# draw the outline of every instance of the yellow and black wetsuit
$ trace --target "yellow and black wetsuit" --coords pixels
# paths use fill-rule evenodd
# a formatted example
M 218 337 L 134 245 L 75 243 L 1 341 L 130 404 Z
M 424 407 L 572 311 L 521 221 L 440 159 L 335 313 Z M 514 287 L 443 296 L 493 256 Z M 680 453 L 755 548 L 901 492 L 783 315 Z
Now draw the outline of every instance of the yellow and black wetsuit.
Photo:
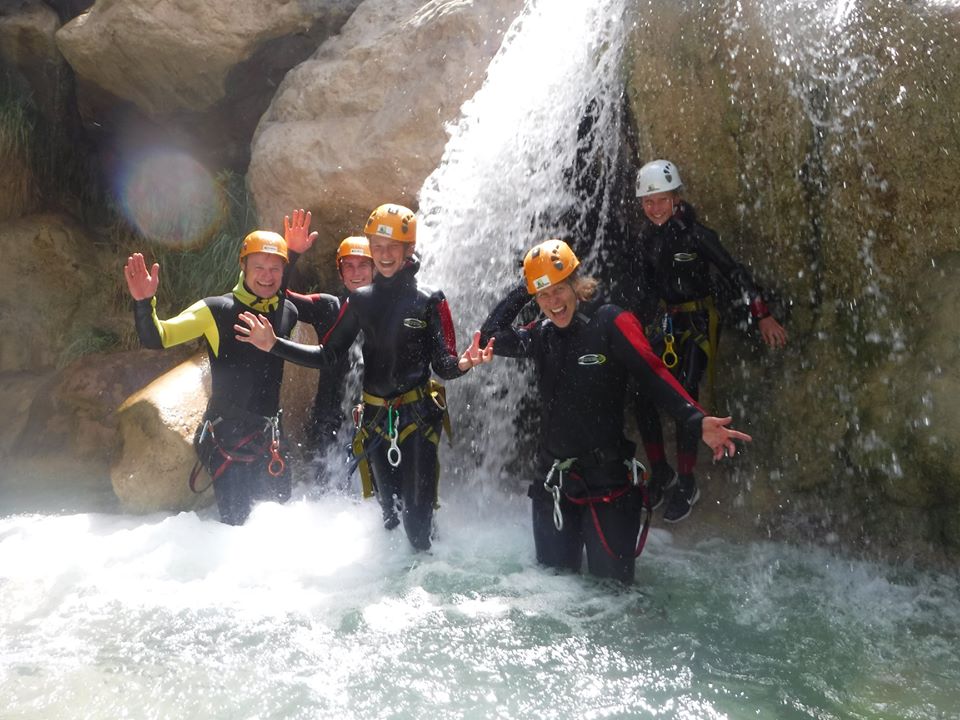
M 233 328 L 240 313 L 250 311 L 266 315 L 272 322 L 278 336 L 288 337 L 297 320 L 296 308 L 288 301 L 280 302 L 277 296 L 262 300 L 247 289 L 242 275 L 232 292 L 198 301 L 173 318 L 160 321 L 155 312 L 156 298 L 134 302 L 134 310 L 137 332 L 142 345 L 154 349 L 166 348 L 201 337 L 205 339 L 211 368 L 212 393 L 195 441 L 198 453 L 214 480 L 215 495 L 223 522 L 236 525 L 245 522 L 253 503 L 258 500 L 287 500 L 290 494 L 290 476 L 286 471 L 274 477 L 268 471 L 274 427 L 279 432 L 278 417 L 283 368 L 283 360 L 237 340 Z

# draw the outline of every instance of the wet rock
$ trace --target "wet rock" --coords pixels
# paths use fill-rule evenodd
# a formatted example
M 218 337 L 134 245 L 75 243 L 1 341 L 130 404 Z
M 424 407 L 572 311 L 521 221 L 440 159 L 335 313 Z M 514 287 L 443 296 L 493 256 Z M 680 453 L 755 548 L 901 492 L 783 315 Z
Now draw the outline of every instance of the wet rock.
M 953 199 L 960 184 L 955 155 L 960 119 L 954 111 L 960 101 L 960 19 L 954 9 L 877 0 L 812 15 L 788 4 L 773 10 L 763 2 L 651 5 L 638 8 L 628 80 L 630 106 L 637 125 L 638 163 L 664 156 L 679 163 L 687 196 L 732 252 L 784 300 L 791 343 L 786 353 L 769 352 L 752 337 L 727 330 L 721 343 L 717 410 L 732 411 L 756 440 L 748 452 L 757 488 L 741 497 L 740 515 L 777 534 L 787 526 L 814 528 L 811 540 L 833 531 L 859 548 L 882 545 L 960 547 L 951 532 L 960 504 L 960 468 L 945 449 L 957 424 L 951 399 L 954 381 L 945 358 L 956 354 L 947 318 L 957 316 L 956 300 L 937 274 L 941 257 L 960 250 L 960 213 Z
M 329 259 L 341 237 L 358 233 L 372 208 L 384 202 L 406 203 L 416 209 L 416 195 L 423 181 L 439 161 L 448 136 L 443 125 L 457 118 L 461 104 L 479 88 L 487 65 L 500 46 L 503 34 L 521 7 L 520 0 L 470 1 L 368 0 L 361 5 L 336 37 L 330 38 L 314 55 L 287 74 L 255 134 L 248 180 L 262 220 L 275 227 L 292 208 L 305 207 L 313 211 L 320 240 L 310 259 L 318 258 L 320 272 L 329 282 L 334 280 Z

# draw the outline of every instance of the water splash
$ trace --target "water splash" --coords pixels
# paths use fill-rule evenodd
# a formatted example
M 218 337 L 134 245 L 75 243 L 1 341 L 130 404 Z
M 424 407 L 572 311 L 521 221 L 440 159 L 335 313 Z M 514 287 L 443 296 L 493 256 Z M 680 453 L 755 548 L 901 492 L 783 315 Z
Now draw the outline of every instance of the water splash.
M 520 281 L 520 262 L 527 249 L 550 237 L 569 239 L 585 262 L 603 245 L 603 229 L 612 204 L 608 183 L 599 180 L 615 170 L 620 147 L 623 80 L 621 68 L 626 29 L 624 0 L 560 3 L 531 0 L 506 34 L 502 48 L 490 65 L 484 85 L 463 107 L 462 116 L 451 128 L 451 136 L 438 169 L 427 178 L 420 192 L 420 248 L 425 255 L 423 278 L 446 292 L 460 328 L 476 329 L 506 290 Z M 516 439 L 512 429 L 519 397 L 516 363 L 499 360 L 494 367 L 484 368 L 456 383 L 457 392 L 468 400 L 456 407 L 457 423 L 472 440 L 464 452 L 483 464 L 482 478 L 499 478 Z

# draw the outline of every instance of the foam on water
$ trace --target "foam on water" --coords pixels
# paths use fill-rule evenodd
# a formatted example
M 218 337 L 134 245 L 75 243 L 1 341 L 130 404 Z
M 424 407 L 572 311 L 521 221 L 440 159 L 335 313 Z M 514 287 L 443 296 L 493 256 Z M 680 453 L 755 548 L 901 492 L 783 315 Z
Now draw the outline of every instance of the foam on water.
M 736 546 L 718 540 L 687 546 L 657 528 L 638 567 L 638 587 L 629 589 L 538 568 L 533 555 L 526 498 L 502 495 L 478 499 L 471 493 L 449 498 L 440 512 L 440 536 L 431 553 L 414 554 L 402 534 L 380 528 L 378 507 L 337 496 L 298 499 L 285 506 L 261 505 L 245 527 L 229 527 L 192 513 L 142 518 L 103 515 L 17 516 L 0 519 L 0 696 L 7 697 L 4 718 L 202 717 L 208 718 L 373 717 L 745 717 L 942 717 L 960 702 L 956 628 L 960 626 L 956 578 L 838 559 L 824 552 L 767 544 Z

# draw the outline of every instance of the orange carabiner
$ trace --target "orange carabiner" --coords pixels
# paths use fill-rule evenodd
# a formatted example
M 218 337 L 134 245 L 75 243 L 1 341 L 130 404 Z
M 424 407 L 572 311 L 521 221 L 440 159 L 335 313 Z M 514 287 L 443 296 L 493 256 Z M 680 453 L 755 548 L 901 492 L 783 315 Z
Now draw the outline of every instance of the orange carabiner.
M 285 469 L 285 463 L 279 452 L 279 440 L 274 440 L 271 444 L 270 453 L 271 451 L 271 459 L 268 465 L 268 471 L 271 476 L 277 477 L 283 473 Z

